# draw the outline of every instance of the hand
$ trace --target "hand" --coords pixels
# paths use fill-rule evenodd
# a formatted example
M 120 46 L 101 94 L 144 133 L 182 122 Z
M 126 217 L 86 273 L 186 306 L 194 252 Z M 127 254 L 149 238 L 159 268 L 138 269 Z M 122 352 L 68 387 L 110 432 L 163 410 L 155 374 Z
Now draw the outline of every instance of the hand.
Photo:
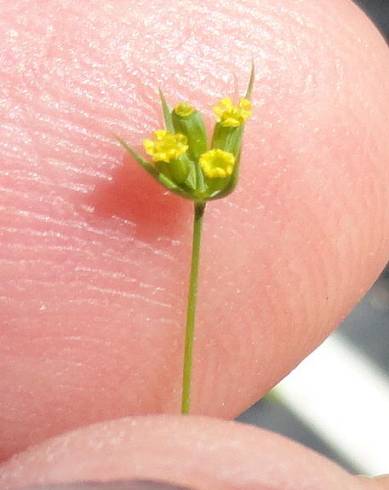
M 194 417 L 161 416 L 112 420 L 127 416 L 178 412 L 181 377 L 183 329 L 191 224 L 190 203 L 167 194 L 131 161 L 122 161 L 123 153 L 110 134 L 116 132 L 135 145 L 159 125 L 158 85 L 172 101 L 186 98 L 204 109 L 232 89 L 234 73 L 245 84 L 252 55 L 256 62 L 255 116 L 247 127 L 239 188 L 229 199 L 209 205 L 204 231 L 199 315 L 195 351 L 193 413 L 231 419 L 263 395 L 329 334 L 374 281 L 387 260 L 389 244 L 389 131 L 386 108 L 389 102 L 389 60 L 386 44 L 366 17 L 348 1 L 249 0 L 232 4 L 225 2 L 128 1 L 100 2 L 1 0 L 1 36 L 0 173 L 1 286 L 2 318 L 0 352 L 0 452 L 3 459 L 45 439 L 77 428 L 76 432 L 22 454 L 0 468 L 0 481 L 6 490 L 38 482 L 141 477 L 168 480 L 198 488 L 357 489 L 380 488 L 381 481 L 361 481 L 309 451 L 272 433 L 234 423 Z

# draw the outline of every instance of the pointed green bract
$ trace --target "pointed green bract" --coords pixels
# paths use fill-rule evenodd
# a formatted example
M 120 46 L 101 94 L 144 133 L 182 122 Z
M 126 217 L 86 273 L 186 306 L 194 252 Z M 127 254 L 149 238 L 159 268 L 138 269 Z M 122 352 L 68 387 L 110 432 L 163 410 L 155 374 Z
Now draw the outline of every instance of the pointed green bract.
M 189 168 L 189 172 L 187 177 L 184 183 L 190 190 L 191 191 L 193 191 L 197 189 L 197 181 L 196 170 L 194 162 L 190 161 Z
M 201 195 L 206 193 L 207 189 L 204 176 L 202 171 L 198 162 L 195 162 L 196 179 L 197 185 L 196 192 L 197 190 L 196 196 Z
M 156 167 L 145 160 L 121 138 L 115 135 L 116 140 L 120 143 L 123 148 L 131 155 L 138 164 L 152 176 L 155 180 L 163 185 L 171 191 L 179 195 L 188 199 L 192 199 L 191 194 L 182 190 L 168 177 L 161 172 L 158 171 Z
M 174 132 L 174 128 L 170 109 L 167 103 L 163 93 L 161 89 L 159 89 L 159 92 L 162 109 L 165 126 L 167 131 L 172 132 Z
M 157 179 L 160 183 L 170 191 L 173 193 L 180 195 L 180 196 L 190 200 L 193 200 L 192 194 L 181 187 L 176 185 L 172 180 L 162 173 L 160 173 Z
M 158 176 L 158 172 L 155 167 L 144 159 L 133 149 L 121 138 L 115 135 L 114 136 L 115 138 L 121 145 L 140 165 L 143 168 L 154 177 Z
M 178 188 L 176 184 L 163 173 L 161 172 L 158 177 L 158 180 L 170 190 L 174 191 Z
M 245 97 L 246 98 L 249 100 L 251 100 L 252 92 L 255 79 L 255 67 L 253 59 L 252 62 L 250 76 L 249 81 Z

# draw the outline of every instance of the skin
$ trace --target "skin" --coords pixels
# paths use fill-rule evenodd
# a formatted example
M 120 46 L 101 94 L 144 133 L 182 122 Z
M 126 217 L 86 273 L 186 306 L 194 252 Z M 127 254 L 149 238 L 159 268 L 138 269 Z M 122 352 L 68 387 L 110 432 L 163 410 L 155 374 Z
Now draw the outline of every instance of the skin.
M 238 425 L 209 419 L 155 418 L 128 420 L 108 423 L 107 450 L 96 455 L 90 442 L 99 433 L 104 440 L 107 420 L 133 415 L 179 412 L 186 287 L 191 235 L 191 203 L 167 194 L 130 160 L 113 140 L 112 132 L 119 134 L 136 147 L 161 123 L 156 89 L 160 84 L 170 101 L 190 100 L 212 119 L 209 107 L 220 97 L 234 92 L 234 74 L 242 92 L 253 56 L 258 72 L 254 89 L 255 115 L 247 126 L 239 189 L 228 199 L 210 204 L 206 212 L 194 367 L 193 414 L 232 418 L 257 400 L 320 343 L 347 314 L 383 269 L 389 253 L 389 126 L 384 108 L 389 104 L 389 62 L 387 46 L 372 24 L 350 1 L 336 0 L 240 1 L 232 11 L 230 2 L 193 2 L 155 1 L 151 10 L 147 2 L 124 0 L 101 2 L 1 0 L 0 77 L 0 232 L 1 314 L 0 343 L 0 455 L 3 459 L 57 434 L 97 422 L 103 424 L 74 435 L 59 475 L 64 479 L 84 476 L 76 463 L 82 457 L 91 477 L 105 457 L 114 434 L 124 434 L 116 450 L 118 461 L 105 465 L 98 478 L 114 478 L 130 449 L 146 437 L 145 453 L 158 456 L 145 460 L 141 472 L 150 477 L 156 466 L 168 478 L 171 464 L 178 469 L 183 454 L 198 467 L 176 474 L 177 483 L 186 483 L 194 473 L 193 485 L 228 483 L 221 455 L 230 451 L 223 424 L 234 432 L 241 456 L 255 453 L 257 464 L 252 469 L 263 488 L 328 488 L 388 488 L 388 483 L 357 480 L 315 455 L 277 436 Z M 0 470 L 7 489 L 32 481 L 39 469 L 41 480 L 50 481 L 50 465 L 33 466 L 45 458 L 45 446 L 34 449 L 35 457 L 22 456 L 16 473 L 8 464 Z M 204 438 L 204 445 L 219 444 L 220 454 L 211 454 L 203 481 L 201 450 L 193 443 L 194 433 Z M 321 477 L 313 480 L 312 471 L 300 462 L 306 456 Z M 86 450 L 77 454 L 77 443 Z
M 6 464 L 0 477 L 3 489 L 14 489 L 14 483 L 19 481 L 37 483 L 82 480 L 106 480 L 108 474 L 110 479 L 143 478 L 160 479 L 199 490 L 299 490 L 303 489 L 326 490 L 366 490 L 377 486 L 368 487 L 361 481 L 349 475 L 334 464 L 311 451 L 275 434 L 235 422 L 197 417 L 180 417 L 167 415 L 117 420 L 88 427 L 53 440 L 21 455 Z

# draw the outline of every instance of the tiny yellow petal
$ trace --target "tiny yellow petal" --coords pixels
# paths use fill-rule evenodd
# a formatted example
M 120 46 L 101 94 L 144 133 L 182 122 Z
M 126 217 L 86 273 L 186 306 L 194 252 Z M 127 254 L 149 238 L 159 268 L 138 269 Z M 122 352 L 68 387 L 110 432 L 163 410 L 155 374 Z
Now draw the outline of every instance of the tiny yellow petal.
M 245 98 L 241 98 L 239 102 L 239 107 L 242 109 L 247 110 L 251 110 L 252 106 L 252 105 L 251 101 Z
M 251 101 L 245 98 L 241 98 L 239 102 L 239 108 L 241 112 L 241 114 L 245 122 L 252 114 L 252 105 Z
M 233 171 L 235 162 L 235 158 L 233 154 L 220 149 L 215 149 L 207 151 L 200 156 L 199 163 L 205 175 L 209 178 L 223 178 L 227 177 L 231 175 Z
M 177 143 L 185 145 L 187 144 L 187 137 L 183 134 L 180 133 L 176 133 L 175 135 Z
M 156 139 L 160 141 L 161 140 L 166 136 L 168 132 L 165 130 L 157 130 L 153 132 Z
M 195 110 L 195 108 L 186 102 L 180 102 L 174 109 L 174 111 L 178 116 L 183 117 L 187 117 L 192 114 Z
M 156 130 L 154 133 L 155 140 L 145 139 L 143 142 L 144 148 L 147 154 L 151 156 L 154 162 L 169 162 L 177 159 L 181 156 L 188 150 L 187 139 L 185 135 L 178 133 L 171 133 L 165 130 Z
M 218 104 L 213 107 L 214 112 L 216 116 L 220 119 L 226 111 L 231 110 L 232 106 L 232 102 L 230 98 L 227 97 L 219 101 Z
M 244 98 L 240 99 L 238 105 L 234 105 L 231 100 L 232 99 L 228 98 L 221 99 L 217 105 L 213 109 L 218 121 L 224 127 L 237 127 L 244 123 L 251 115 L 252 111 L 251 103 L 248 99 Z
M 144 139 L 143 144 L 146 152 L 149 154 L 149 152 L 153 150 L 154 146 L 154 142 L 152 140 L 148 139 Z

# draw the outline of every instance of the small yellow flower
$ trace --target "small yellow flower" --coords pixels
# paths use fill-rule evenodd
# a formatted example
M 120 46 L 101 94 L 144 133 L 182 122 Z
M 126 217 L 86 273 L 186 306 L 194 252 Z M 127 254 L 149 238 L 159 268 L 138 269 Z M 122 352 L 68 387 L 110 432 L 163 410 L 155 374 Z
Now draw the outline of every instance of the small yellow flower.
M 235 162 L 235 158 L 233 154 L 220 149 L 213 149 L 204 153 L 200 156 L 199 163 L 205 175 L 209 178 L 224 178 L 232 174 Z
M 151 156 L 154 162 L 170 162 L 177 159 L 181 156 L 188 150 L 187 139 L 185 135 L 178 133 L 174 134 L 164 130 L 158 130 L 154 132 L 155 140 L 145 139 L 143 142 L 144 148 L 147 154 Z
M 180 102 L 174 109 L 174 111 L 178 116 L 183 117 L 187 117 L 191 115 L 195 110 L 195 108 L 186 102 Z
M 217 119 L 223 127 L 237 127 L 244 123 L 252 114 L 252 106 L 251 101 L 245 98 L 241 98 L 238 105 L 234 105 L 228 96 L 220 101 L 213 109 Z

